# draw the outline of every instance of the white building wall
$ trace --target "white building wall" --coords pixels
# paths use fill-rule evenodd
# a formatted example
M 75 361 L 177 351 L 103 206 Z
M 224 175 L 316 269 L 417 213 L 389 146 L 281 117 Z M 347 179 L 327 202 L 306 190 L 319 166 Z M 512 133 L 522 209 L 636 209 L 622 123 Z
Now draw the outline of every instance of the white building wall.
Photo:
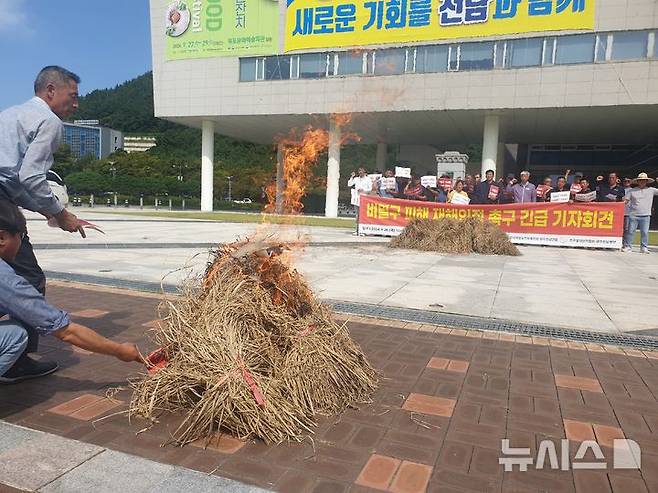
M 359 76 L 304 80 L 239 82 L 239 58 L 225 57 L 165 62 L 165 38 L 161 27 L 165 3 L 160 0 L 151 0 L 152 42 L 156 117 L 190 117 L 236 115 L 262 115 L 324 113 L 469 109 L 488 110 L 519 108 L 546 108 L 658 104 L 658 60 L 581 65 L 430 74 L 409 74 L 390 76 Z M 598 0 L 595 32 L 658 28 L 658 3 L 654 0 Z M 543 36 L 547 33 L 524 34 L 517 37 Z M 554 34 L 559 36 L 571 33 L 563 31 Z M 468 41 L 484 40 L 488 38 L 473 38 Z

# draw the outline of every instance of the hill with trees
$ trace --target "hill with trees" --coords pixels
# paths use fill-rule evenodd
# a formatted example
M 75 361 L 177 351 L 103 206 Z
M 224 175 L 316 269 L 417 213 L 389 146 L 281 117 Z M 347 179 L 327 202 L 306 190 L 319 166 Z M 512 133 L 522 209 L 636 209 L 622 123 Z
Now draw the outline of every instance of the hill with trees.
M 56 155 L 54 170 L 63 176 L 72 194 L 86 195 L 93 194 L 103 197 L 116 193 L 135 202 L 141 194 L 151 200 L 153 196 L 190 197 L 189 204 L 196 205 L 200 189 L 201 131 L 154 117 L 152 72 L 148 72 L 113 88 L 94 91 L 80 98 L 79 109 L 70 119 L 98 119 L 102 125 L 122 131 L 126 135 L 147 135 L 156 137 L 157 146 L 144 153 L 132 153 L 118 152 L 103 160 L 95 160 L 88 156 L 74 160 L 64 145 Z M 214 180 L 216 198 L 225 198 L 228 190 L 228 177 L 232 177 L 232 197 L 237 198 L 248 197 L 256 201 L 263 199 L 262 189 L 274 178 L 276 153 L 274 145 L 261 145 L 215 135 L 215 167 Z M 326 159 L 322 158 L 314 171 L 318 179 L 311 185 L 307 202 L 307 212 L 322 212 L 324 204 L 324 191 L 323 178 L 326 174 Z M 346 173 L 361 163 L 374 162 L 374 146 L 348 146 L 343 153 L 342 163 Z

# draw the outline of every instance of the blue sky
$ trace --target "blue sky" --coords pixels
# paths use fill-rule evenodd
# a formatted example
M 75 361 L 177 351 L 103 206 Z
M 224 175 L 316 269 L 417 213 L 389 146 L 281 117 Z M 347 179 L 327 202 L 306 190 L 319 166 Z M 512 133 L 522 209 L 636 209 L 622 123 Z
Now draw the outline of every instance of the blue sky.
M 32 87 L 35 76 L 43 66 L 55 64 L 64 66 L 81 76 L 80 94 L 85 94 L 95 89 L 107 88 L 142 74 L 151 69 L 151 56 L 148 0 L 0 0 L 0 55 L 2 59 L 2 69 L 0 73 L 0 110 L 22 102 L 33 95 Z

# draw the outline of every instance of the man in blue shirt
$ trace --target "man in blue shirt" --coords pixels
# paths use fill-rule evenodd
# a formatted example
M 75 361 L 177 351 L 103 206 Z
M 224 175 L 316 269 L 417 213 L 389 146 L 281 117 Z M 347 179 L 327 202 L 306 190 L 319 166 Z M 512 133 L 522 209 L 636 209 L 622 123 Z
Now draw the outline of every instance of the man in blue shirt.
M 529 182 L 530 173 L 527 171 L 522 171 L 520 174 L 520 182 L 513 184 L 508 184 L 506 190 L 507 192 L 512 193 L 514 203 L 532 203 L 536 202 L 536 189 L 535 185 Z
M 87 327 L 71 322 L 68 313 L 49 305 L 40 293 L 22 277 L 16 274 L 9 264 L 17 255 L 26 232 L 26 220 L 16 206 L 8 201 L 0 200 L 0 384 L 14 383 L 44 375 L 22 372 L 16 365 L 27 347 L 29 337 L 24 327 L 29 326 L 42 335 L 52 335 L 61 340 L 93 352 L 115 356 L 123 361 L 145 363 L 135 345 L 130 343 L 119 344 L 106 339 Z M 47 373 L 56 371 L 56 367 Z
M 53 164 L 53 154 L 59 147 L 63 131 L 62 119 L 72 114 L 78 108 L 78 76 L 61 67 L 49 66 L 40 71 L 34 83 L 35 97 L 21 105 L 12 107 L 0 112 L 0 198 L 26 209 L 39 213 L 48 218 L 53 218 L 61 229 L 70 232 L 78 232 L 84 237 L 84 231 L 77 217 L 67 211 L 54 195 L 46 179 L 46 174 Z M 24 234 L 17 254 L 9 263 L 15 273 L 24 278 L 40 293 L 45 293 L 45 276 L 38 264 L 28 237 Z M 27 352 L 36 352 L 38 343 L 38 331 L 28 325 L 25 328 L 29 337 L 25 352 L 17 362 L 15 370 L 27 376 L 36 376 L 50 373 L 58 368 L 55 362 L 37 362 L 28 357 Z

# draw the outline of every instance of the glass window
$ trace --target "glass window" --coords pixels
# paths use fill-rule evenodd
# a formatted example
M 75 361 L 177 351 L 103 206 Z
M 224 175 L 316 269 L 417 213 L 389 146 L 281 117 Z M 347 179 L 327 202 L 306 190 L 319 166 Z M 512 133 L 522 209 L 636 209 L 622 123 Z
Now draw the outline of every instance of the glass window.
M 374 50 L 373 52 L 367 52 L 365 55 L 365 63 L 366 61 L 365 72 L 367 74 L 374 74 L 375 54 Z
M 546 38 L 544 41 L 543 53 L 542 62 L 543 65 L 554 65 L 554 58 L 555 44 L 556 38 Z
M 336 67 L 338 55 L 335 53 L 330 53 L 328 57 L 328 75 L 331 76 L 337 75 L 337 72 Z
M 594 61 L 595 35 L 582 35 L 558 37 L 557 39 L 556 64 L 566 64 L 591 63 Z
M 449 51 L 448 70 L 451 71 L 455 71 L 459 70 L 459 59 L 460 45 L 453 45 L 449 47 Z
M 540 66 L 542 61 L 543 39 L 541 38 L 531 38 L 527 39 L 520 39 L 508 41 L 508 58 L 510 61 L 508 66 L 513 67 L 531 67 Z
M 599 62 L 603 62 L 606 60 L 606 56 L 608 36 L 607 34 L 599 34 L 596 38 L 595 61 Z
M 465 43 L 460 46 L 460 55 L 459 70 L 489 70 L 493 69 L 493 42 L 485 42 L 481 43 Z
M 509 62 L 505 59 L 508 57 L 507 52 L 508 48 L 506 48 L 506 41 L 500 41 L 495 43 L 495 57 L 494 64 L 495 68 L 505 68 L 509 66 Z
M 391 75 L 404 73 L 406 53 L 405 48 L 395 48 L 391 49 L 379 50 L 375 52 L 376 54 L 374 72 L 375 75 Z
M 338 66 L 337 75 L 363 74 L 363 52 L 340 52 L 338 55 Z
M 286 80 L 290 78 L 290 56 L 271 56 L 266 58 L 265 59 L 265 80 Z
M 256 58 L 241 58 L 240 60 L 240 64 L 239 81 L 254 81 L 256 78 Z
M 326 73 L 327 55 L 322 53 L 315 53 L 311 54 L 304 54 L 299 56 L 299 78 L 303 79 L 320 78 L 325 77 Z
M 647 52 L 648 32 L 617 32 L 613 34 L 612 51 L 611 60 L 625 60 L 646 58 Z
M 431 73 L 446 72 L 448 67 L 448 56 L 449 46 L 445 45 L 441 45 L 437 46 L 418 46 L 416 49 L 416 73 Z

